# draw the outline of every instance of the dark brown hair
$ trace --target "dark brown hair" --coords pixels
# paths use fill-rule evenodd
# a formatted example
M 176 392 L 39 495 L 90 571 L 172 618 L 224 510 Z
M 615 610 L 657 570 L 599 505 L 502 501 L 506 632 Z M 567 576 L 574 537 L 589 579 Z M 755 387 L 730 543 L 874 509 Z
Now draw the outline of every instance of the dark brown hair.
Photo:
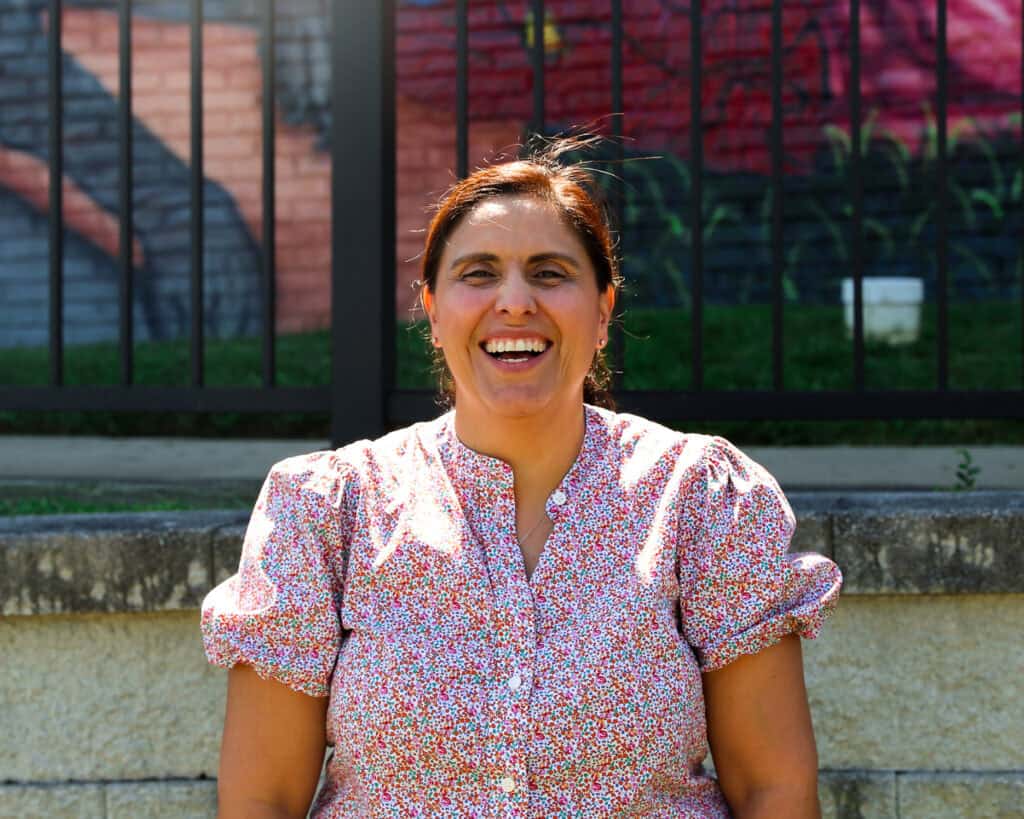
M 466 214 L 483 201 L 506 195 L 527 195 L 534 196 L 553 205 L 581 241 L 595 272 L 598 290 L 603 293 L 609 285 L 617 289 L 620 284 L 619 265 L 604 197 L 594 178 L 594 171 L 579 163 L 565 163 L 562 158 L 567 154 L 592 148 L 602 140 L 598 136 L 566 136 L 547 141 L 541 149 L 529 153 L 525 158 L 481 168 L 455 184 L 443 195 L 427 231 L 421 271 L 421 284 L 431 292 L 435 291 L 439 265 L 447 241 Z M 613 410 L 614 402 L 608 388 L 612 376 L 601 350 L 595 352 L 595 356 L 584 383 L 584 401 Z M 452 403 L 454 385 L 441 351 L 434 349 L 435 367 L 439 375 L 442 402 L 449 407 Z

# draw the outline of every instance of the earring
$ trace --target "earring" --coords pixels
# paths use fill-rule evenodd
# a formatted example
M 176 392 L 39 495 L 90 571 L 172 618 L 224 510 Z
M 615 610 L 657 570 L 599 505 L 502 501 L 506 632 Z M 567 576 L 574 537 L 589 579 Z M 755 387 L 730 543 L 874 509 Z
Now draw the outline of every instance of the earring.
M 603 349 L 607 343 L 607 339 L 602 339 L 598 341 L 598 349 Z
M 432 337 L 432 343 L 435 348 L 440 348 L 441 346 L 439 338 L 435 335 L 433 336 Z

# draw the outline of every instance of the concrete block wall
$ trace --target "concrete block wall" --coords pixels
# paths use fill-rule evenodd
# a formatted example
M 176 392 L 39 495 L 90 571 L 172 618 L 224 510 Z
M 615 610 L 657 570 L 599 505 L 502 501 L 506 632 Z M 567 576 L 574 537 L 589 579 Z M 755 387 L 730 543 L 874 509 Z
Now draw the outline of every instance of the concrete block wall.
M 1024 816 L 1024 659 L 1019 626 L 1024 619 L 1024 494 L 1018 492 L 850 494 L 792 492 L 789 497 L 799 520 L 793 550 L 812 549 L 834 557 L 847 578 L 840 606 L 818 639 L 804 644 L 806 675 L 819 752 L 821 802 L 826 819 L 1016 819 Z M 0 657 L 14 659 L 0 666 L 0 711 L 5 729 L 0 744 L 0 817 L 214 817 L 217 761 L 224 704 L 225 674 L 205 662 L 198 630 L 198 607 L 206 590 L 235 571 L 247 514 L 226 512 L 24 518 L 0 521 Z

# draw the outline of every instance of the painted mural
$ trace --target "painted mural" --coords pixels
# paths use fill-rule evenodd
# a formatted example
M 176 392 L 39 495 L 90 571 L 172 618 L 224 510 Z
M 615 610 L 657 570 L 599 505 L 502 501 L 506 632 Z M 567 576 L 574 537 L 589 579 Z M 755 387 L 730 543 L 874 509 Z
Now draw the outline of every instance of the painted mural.
M 951 264 L 955 291 L 970 299 L 1019 296 L 1024 225 L 1020 154 L 1021 0 L 948 0 Z M 711 301 L 759 301 L 770 292 L 768 184 L 771 107 L 771 18 L 768 4 L 746 0 L 705 0 L 702 33 L 705 289 Z M 679 0 L 624 0 L 624 129 L 629 162 L 615 170 L 625 179 L 624 253 L 635 300 L 652 304 L 686 304 L 689 289 L 690 75 L 689 5 Z M 933 275 L 935 234 L 935 17 L 930 5 L 901 0 L 862 0 L 862 75 L 866 249 L 871 272 Z M 849 4 L 830 0 L 787 1 L 783 17 L 786 292 L 791 301 L 835 302 L 837 277 L 849 263 Z M 244 0 L 206 0 L 204 34 L 205 322 L 211 337 L 259 333 L 262 50 L 253 3 Z M 185 4 L 163 0 L 135 0 L 133 29 L 135 327 L 139 339 L 181 337 L 189 326 L 189 45 Z M 117 20 L 113 2 L 71 0 L 63 15 L 66 330 L 69 344 L 117 337 Z M 298 0 L 280 5 L 277 32 L 277 329 L 293 333 L 329 323 L 329 23 L 327 0 Z M 47 301 L 47 13 L 45 0 L 0 0 L 0 302 L 4 308 L 0 345 L 45 344 Z M 410 309 L 426 209 L 452 180 L 454 158 L 454 13 L 452 0 L 403 0 L 398 11 L 398 309 Z M 471 165 L 514 150 L 530 119 L 532 22 L 526 0 L 472 0 L 470 50 Z M 548 0 L 544 31 L 548 127 L 551 132 L 586 122 L 608 129 L 611 31 L 606 1 Z
M 46 220 L 38 217 L 48 209 L 47 51 L 45 1 L 22 0 L 0 6 L 4 69 L 0 74 L 0 182 L 15 199 L 7 204 L 14 218 L 3 226 L 5 238 L 0 245 L 0 285 L 4 304 L 21 304 L 14 320 L 5 322 L 0 338 L 5 343 L 45 344 L 48 289 Z M 87 341 L 116 333 L 116 284 L 118 149 L 116 138 L 117 100 L 92 69 L 67 49 L 61 62 L 64 75 L 64 186 L 69 241 L 66 258 L 68 342 Z M 135 188 L 134 192 L 135 284 L 138 295 L 134 313 L 139 338 L 177 338 L 188 330 L 188 257 L 189 166 L 141 116 L 133 122 Z M 210 234 L 203 253 L 208 280 L 204 295 L 207 332 L 217 336 L 253 333 L 257 328 L 256 282 L 259 272 L 258 248 L 250 231 L 246 230 L 232 196 L 213 179 L 207 179 L 203 192 Z M 68 9 L 69 30 L 74 30 L 75 9 Z

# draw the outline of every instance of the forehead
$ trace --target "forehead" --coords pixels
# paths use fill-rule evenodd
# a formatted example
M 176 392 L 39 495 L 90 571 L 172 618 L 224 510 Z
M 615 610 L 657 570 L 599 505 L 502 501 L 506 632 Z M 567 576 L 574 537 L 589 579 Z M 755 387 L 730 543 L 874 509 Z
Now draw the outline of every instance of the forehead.
M 500 255 L 519 255 L 528 256 L 537 253 L 556 250 L 578 256 L 582 264 L 586 259 L 586 251 L 576 232 L 567 225 L 558 209 L 552 204 L 537 197 L 525 195 L 503 195 L 484 200 L 466 214 L 448 238 L 445 254 L 485 250 Z

